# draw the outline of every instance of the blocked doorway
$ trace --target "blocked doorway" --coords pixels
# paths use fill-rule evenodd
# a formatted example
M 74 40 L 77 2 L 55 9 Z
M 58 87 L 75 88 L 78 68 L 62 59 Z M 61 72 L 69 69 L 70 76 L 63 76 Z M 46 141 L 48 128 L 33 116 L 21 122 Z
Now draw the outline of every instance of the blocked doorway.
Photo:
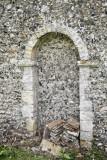
M 40 126 L 44 126 L 48 121 L 53 121 L 59 119 L 67 120 L 71 115 L 79 118 L 79 69 L 77 65 L 77 61 L 79 60 L 79 56 L 78 51 L 75 46 L 73 42 L 69 37 L 64 35 L 65 34 L 57 33 L 47 33 L 39 39 L 38 43 L 35 48 L 35 53 L 37 64 L 37 75 L 38 83 L 36 91 L 37 89 L 37 93 L 38 105 L 37 103 L 38 111 L 38 121 Z
M 36 56 L 38 51 L 36 49 L 39 47 L 35 47 L 38 45 L 38 41 L 44 36 L 47 34 L 53 33 L 61 33 L 64 35 L 68 35 L 70 38 L 74 43 L 78 50 L 79 56 L 77 59 L 77 61 L 80 56 L 80 61 L 78 61 L 79 70 L 79 97 L 80 105 L 79 103 L 80 115 L 80 141 L 81 147 L 86 148 L 91 148 L 92 144 L 93 136 L 93 122 L 94 116 L 93 114 L 92 103 L 88 98 L 86 95 L 86 92 L 89 86 L 89 79 L 90 71 L 91 67 L 93 67 L 97 65 L 95 64 L 89 60 L 89 56 L 86 44 L 83 41 L 74 28 L 68 27 L 67 26 L 54 23 L 50 24 L 50 23 L 43 26 L 41 27 L 36 30 L 26 46 L 24 58 L 23 60 L 19 61 L 19 65 L 20 67 L 24 67 L 23 77 L 22 82 L 23 82 L 23 86 L 22 97 L 23 103 L 21 111 L 22 111 L 23 118 L 25 118 L 26 124 L 26 129 L 30 132 L 35 133 L 35 132 L 37 128 L 37 117 L 41 117 L 39 116 L 38 115 L 38 95 L 38 90 L 39 86 L 37 80 L 40 80 L 36 77 L 38 77 L 37 73 L 39 73 L 38 69 L 37 58 Z M 41 122 L 43 121 L 40 121 L 41 125 L 42 124 Z

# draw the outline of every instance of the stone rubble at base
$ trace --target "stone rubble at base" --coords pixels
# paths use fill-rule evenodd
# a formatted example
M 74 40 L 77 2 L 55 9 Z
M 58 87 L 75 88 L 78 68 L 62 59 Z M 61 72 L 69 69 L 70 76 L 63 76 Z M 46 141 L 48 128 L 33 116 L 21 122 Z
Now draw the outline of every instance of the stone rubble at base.
M 45 129 L 44 132 L 43 138 L 49 140 L 49 141 L 54 143 L 63 147 L 68 147 L 72 146 L 73 148 L 78 149 L 80 148 L 79 141 L 79 120 L 75 118 L 72 116 L 71 116 L 68 121 L 58 120 L 52 122 L 47 124 Z

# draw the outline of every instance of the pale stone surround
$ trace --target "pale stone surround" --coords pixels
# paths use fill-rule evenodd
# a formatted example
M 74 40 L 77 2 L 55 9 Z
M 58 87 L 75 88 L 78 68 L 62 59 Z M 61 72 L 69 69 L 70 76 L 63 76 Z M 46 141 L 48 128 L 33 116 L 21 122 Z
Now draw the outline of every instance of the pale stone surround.
M 19 66 L 24 67 L 23 80 L 22 78 L 23 86 L 22 99 L 24 103 L 22 110 L 23 117 L 27 118 L 26 119 L 26 121 L 27 129 L 31 132 L 35 132 L 37 123 L 36 124 L 37 118 L 37 99 L 35 98 L 37 94 L 37 90 L 36 89 L 35 91 L 37 78 L 36 73 L 36 64 L 34 48 L 39 38 L 47 33 L 52 32 L 59 32 L 68 36 L 72 39 L 79 52 L 80 60 L 78 63 L 79 69 L 79 84 L 80 104 L 80 143 L 81 147 L 86 148 L 91 148 L 92 144 L 93 136 L 93 127 L 94 115 L 92 107 L 92 103 L 90 100 L 86 99 L 86 97 L 85 93 L 89 85 L 89 81 L 90 69 L 92 67 L 96 67 L 97 65 L 96 63 L 89 61 L 89 57 L 87 48 L 85 44 L 80 37 L 76 30 L 70 27 L 70 28 L 64 25 L 60 27 L 60 25 L 55 23 L 50 24 L 46 24 L 46 25 L 40 28 L 38 28 L 26 46 L 25 52 L 24 59 L 19 62 Z M 30 123 L 30 128 L 29 125 L 29 121 Z

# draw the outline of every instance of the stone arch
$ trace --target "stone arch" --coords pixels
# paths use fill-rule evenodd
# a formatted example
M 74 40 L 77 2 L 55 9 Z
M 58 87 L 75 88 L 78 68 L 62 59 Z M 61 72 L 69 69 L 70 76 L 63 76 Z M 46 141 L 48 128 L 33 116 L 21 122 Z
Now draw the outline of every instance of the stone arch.
M 87 88 L 88 90 L 89 82 L 90 68 L 96 65 L 94 62 L 90 62 L 89 60 L 89 56 L 87 48 L 83 41 L 80 37 L 76 30 L 70 27 L 68 27 L 64 25 L 60 26 L 60 24 L 53 23 L 51 24 L 47 24 L 42 27 L 37 29 L 34 34 L 31 38 L 26 46 L 25 51 L 24 59 L 19 62 L 19 66 L 24 68 L 23 78 L 22 80 L 23 84 L 22 99 L 24 103 L 23 107 L 22 108 L 22 114 L 23 116 L 26 120 L 26 126 L 28 131 L 34 133 L 37 127 L 36 123 L 37 119 L 36 113 L 37 101 L 36 95 L 37 97 L 37 91 L 35 91 L 37 78 L 36 71 L 36 61 L 34 58 L 34 48 L 37 43 L 39 38 L 47 33 L 52 32 L 58 32 L 66 35 L 70 37 L 73 41 L 78 50 L 80 58 L 80 61 L 78 61 L 79 71 L 79 86 L 80 106 L 79 104 L 80 110 L 80 141 L 81 147 L 86 148 L 91 148 L 92 144 L 93 136 L 93 121 L 94 117 L 91 100 L 87 99 L 86 92 Z
M 33 49 L 37 42 L 39 38 L 47 33 L 52 32 L 56 32 L 56 33 L 58 32 L 66 35 L 70 37 L 70 39 L 72 39 L 74 43 L 78 50 L 80 58 L 80 60 L 88 60 L 89 58 L 88 52 L 87 48 L 85 44 L 79 35 L 76 31 L 76 30 L 70 27 L 68 27 L 64 25 L 61 26 L 61 25 L 54 23 L 50 24 L 46 24 L 46 25 L 42 27 L 37 29 L 34 34 L 29 41 L 27 45 L 25 50 L 25 54 L 24 58 L 30 60 L 34 60 L 33 57 L 34 59 L 33 54 Z

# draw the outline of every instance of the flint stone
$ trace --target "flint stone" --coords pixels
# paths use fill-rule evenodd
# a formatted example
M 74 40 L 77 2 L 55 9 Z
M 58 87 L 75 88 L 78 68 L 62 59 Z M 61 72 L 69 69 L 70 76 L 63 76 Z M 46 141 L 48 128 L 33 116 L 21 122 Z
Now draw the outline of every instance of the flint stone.
M 12 5 L 10 4 L 7 5 L 7 10 L 10 10 L 12 7 Z
M 43 139 L 40 145 L 40 149 L 41 147 L 42 151 L 46 151 L 52 153 L 50 154 L 56 155 L 61 151 L 61 147 L 57 145 L 56 145 L 53 143 L 45 139 Z

